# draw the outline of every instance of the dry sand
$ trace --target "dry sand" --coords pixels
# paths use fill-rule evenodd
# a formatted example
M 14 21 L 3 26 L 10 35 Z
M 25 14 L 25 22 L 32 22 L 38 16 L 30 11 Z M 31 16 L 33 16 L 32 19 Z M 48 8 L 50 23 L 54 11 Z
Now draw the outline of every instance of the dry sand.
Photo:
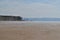
M 28 23 L 30 22 L 22 23 L 24 22 L 18 23 L 8 23 L 2 22 L 4 23 L 0 22 L 0 40 L 60 40 L 60 23 Z

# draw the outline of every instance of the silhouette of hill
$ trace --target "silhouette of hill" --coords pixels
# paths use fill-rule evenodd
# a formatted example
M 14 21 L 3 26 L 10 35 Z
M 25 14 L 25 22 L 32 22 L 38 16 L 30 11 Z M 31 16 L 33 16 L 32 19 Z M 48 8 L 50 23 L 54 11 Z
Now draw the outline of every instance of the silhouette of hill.
M 24 18 L 25 21 L 60 21 L 60 18 Z

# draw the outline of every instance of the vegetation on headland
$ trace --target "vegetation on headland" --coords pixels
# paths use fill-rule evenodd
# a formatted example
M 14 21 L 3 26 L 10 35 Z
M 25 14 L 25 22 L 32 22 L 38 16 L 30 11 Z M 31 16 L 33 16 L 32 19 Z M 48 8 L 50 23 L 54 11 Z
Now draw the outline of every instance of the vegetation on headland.
M 10 16 L 0 15 L 0 21 L 23 21 L 21 16 Z

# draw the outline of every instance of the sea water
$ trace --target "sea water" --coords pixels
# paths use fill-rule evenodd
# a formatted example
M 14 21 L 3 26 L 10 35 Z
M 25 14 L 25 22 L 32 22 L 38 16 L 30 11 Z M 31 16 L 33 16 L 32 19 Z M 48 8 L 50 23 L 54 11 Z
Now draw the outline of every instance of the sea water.
M 21 23 L 60 23 L 60 21 L 0 21 L 0 25 L 2 23 L 8 24 L 9 22 L 11 24 L 16 23 L 20 24 Z

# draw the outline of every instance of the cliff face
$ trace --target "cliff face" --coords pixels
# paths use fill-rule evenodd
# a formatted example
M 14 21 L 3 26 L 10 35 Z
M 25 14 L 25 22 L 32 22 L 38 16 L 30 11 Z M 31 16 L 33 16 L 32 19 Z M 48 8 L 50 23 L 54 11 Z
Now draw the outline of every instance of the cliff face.
M 0 15 L 0 21 L 22 21 L 22 17 L 18 16 L 4 16 Z

